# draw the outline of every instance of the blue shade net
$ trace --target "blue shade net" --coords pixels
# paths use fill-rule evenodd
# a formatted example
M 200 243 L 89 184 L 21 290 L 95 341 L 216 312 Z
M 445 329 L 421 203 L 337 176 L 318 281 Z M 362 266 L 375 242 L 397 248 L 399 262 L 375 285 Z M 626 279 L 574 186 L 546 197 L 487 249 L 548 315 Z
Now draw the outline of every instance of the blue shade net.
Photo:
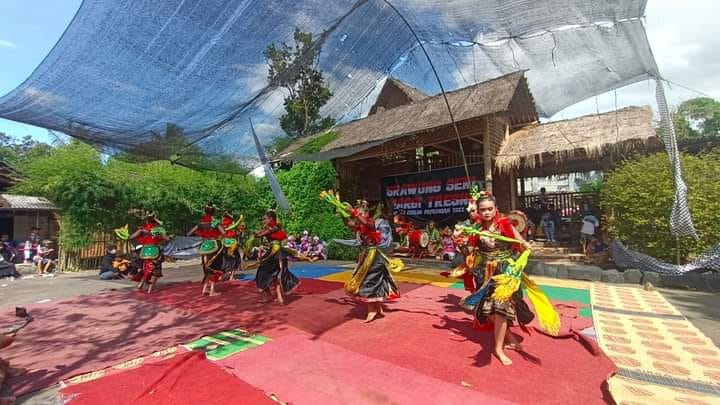
M 233 170 L 254 165 L 258 159 L 248 122 L 251 117 L 263 145 L 283 135 L 278 118 L 284 113 L 283 90 L 270 86 L 263 51 L 269 44 L 291 43 L 295 28 L 312 33 L 320 50 L 319 65 L 334 95 L 321 112 L 341 123 L 364 117 L 389 76 L 407 83 L 430 95 L 441 90 L 425 57 L 408 27 L 385 1 L 255 0 L 85 0 L 55 48 L 23 84 L 0 99 L 0 117 L 67 133 L 112 153 L 129 151 L 155 159 L 169 159 L 186 166 L 214 170 Z M 539 114 L 547 117 L 576 102 L 631 83 L 659 76 L 642 23 L 646 0 L 391 0 L 423 42 L 446 90 L 461 88 L 525 68 Z

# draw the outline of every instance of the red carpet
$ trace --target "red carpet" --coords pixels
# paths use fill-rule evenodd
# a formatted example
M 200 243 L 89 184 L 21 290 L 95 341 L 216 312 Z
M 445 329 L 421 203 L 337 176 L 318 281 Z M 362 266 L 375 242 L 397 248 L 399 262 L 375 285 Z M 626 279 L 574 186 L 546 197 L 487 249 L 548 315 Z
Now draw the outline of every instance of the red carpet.
M 346 295 L 341 283 L 310 279 L 303 279 L 300 288 L 286 298 L 286 305 L 282 306 L 272 303 L 259 303 L 259 296 L 254 283 L 241 282 L 223 283 L 219 289 L 221 295 L 214 297 L 200 296 L 201 287 L 199 283 L 187 283 L 177 284 L 164 289 L 162 293 L 139 296 L 143 299 L 205 317 L 234 323 L 236 327 L 268 336 L 275 337 L 283 335 L 288 325 L 314 335 L 321 335 L 330 329 L 355 318 L 364 318 L 364 307 L 356 307 L 355 302 Z M 402 293 L 410 292 L 421 285 L 400 283 L 399 287 Z
M 605 355 L 594 356 L 574 339 L 555 339 L 536 332 L 530 336 L 522 334 L 525 353 L 507 352 L 514 363 L 508 367 L 502 366 L 491 354 L 493 335 L 473 330 L 471 318 L 456 306 L 463 292 L 430 286 L 425 286 L 408 294 L 388 313 L 386 318 L 368 325 L 358 322 L 348 322 L 324 334 L 323 340 L 370 357 L 396 364 L 453 384 L 464 382 L 480 392 L 493 397 L 526 404 L 552 404 L 569 403 L 596 404 L 605 403 L 602 385 L 615 368 Z M 517 334 L 521 333 L 517 327 L 512 329 Z
M 313 340 L 310 335 L 296 334 L 285 336 L 261 347 L 219 362 L 234 374 L 257 387 L 275 393 L 281 400 L 291 402 L 295 405 L 337 404 L 352 405 L 397 404 L 432 404 L 436 405 L 481 404 L 511 404 L 455 383 L 451 383 L 427 376 L 420 372 L 366 356 L 320 340 Z M 258 367 L 257 364 L 269 364 L 269 367 Z
M 170 359 L 86 383 L 69 386 L 61 391 L 63 399 L 70 405 L 97 405 L 146 404 L 150 405 L 241 404 L 255 405 L 276 404 L 264 392 L 233 376 L 216 365 L 205 359 L 204 353 L 190 352 L 177 355 Z
M 13 365 L 30 368 L 30 373 L 13 381 L 16 394 L 20 395 L 53 385 L 61 380 L 80 374 L 101 369 L 160 350 L 193 340 L 205 334 L 232 328 L 233 324 L 218 318 L 209 318 L 158 305 L 148 301 L 133 298 L 139 293 L 110 292 L 93 296 L 84 296 L 64 301 L 33 305 L 27 307 L 36 320 L 19 333 L 13 345 L 3 351 L 2 357 L 10 361 Z M 0 321 L 10 324 L 15 321 L 9 318 Z
M 219 297 L 201 296 L 199 283 L 186 283 L 167 286 L 153 294 L 116 292 L 29 307 L 37 320 L 21 333 L 17 342 L 5 352 L 14 364 L 35 370 L 14 385 L 20 394 L 46 387 L 74 375 L 100 369 L 221 330 L 241 328 L 273 338 L 265 345 L 238 354 L 227 360 L 238 376 L 259 388 L 279 395 L 281 400 L 294 403 L 338 403 L 328 399 L 341 398 L 347 403 L 428 403 L 426 399 L 433 403 L 482 403 L 501 400 L 523 404 L 604 403 L 602 385 L 615 367 L 605 355 L 594 356 L 577 341 L 574 332 L 588 325 L 588 319 L 578 318 L 575 303 L 561 303 L 565 339 L 555 339 L 539 333 L 521 334 L 526 353 L 509 352 L 513 365 L 506 368 L 491 356 L 492 334 L 473 330 L 471 317 L 457 305 L 464 291 L 417 284 L 399 284 L 403 297 L 389 306 L 387 316 L 370 324 L 362 323 L 366 309 L 345 296 L 341 283 L 304 279 L 299 291 L 289 297 L 287 305 L 261 304 L 253 283 L 232 282 L 222 284 Z

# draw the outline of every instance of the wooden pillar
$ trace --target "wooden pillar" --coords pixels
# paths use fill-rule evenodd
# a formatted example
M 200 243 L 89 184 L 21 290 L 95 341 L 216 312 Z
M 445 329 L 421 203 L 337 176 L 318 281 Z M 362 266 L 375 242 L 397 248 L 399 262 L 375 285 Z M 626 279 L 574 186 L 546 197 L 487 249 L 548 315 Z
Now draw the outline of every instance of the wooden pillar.
M 484 176 L 485 190 L 492 192 L 493 188 L 492 165 L 492 161 L 494 153 L 492 149 L 490 129 L 490 122 L 488 118 L 484 118 L 483 127 L 483 154 Z
M 513 210 L 517 209 L 518 205 L 517 190 L 517 178 L 514 171 L 510 174 L 511 183 L 510 181 L 510 199 L 511 209 Z

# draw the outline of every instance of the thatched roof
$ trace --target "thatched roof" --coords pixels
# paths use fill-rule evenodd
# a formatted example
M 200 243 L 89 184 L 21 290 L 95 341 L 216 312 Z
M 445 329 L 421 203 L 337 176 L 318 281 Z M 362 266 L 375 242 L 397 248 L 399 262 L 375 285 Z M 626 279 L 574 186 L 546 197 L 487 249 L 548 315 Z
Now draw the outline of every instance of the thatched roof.
M 495 164 L 500 171 L 507 172 L 513 169 L 539 167 L 546 163 L 557 163 L 578 157 L 596 159 L 614 151 L 658 142 L 652 119 L 652 109 L 648 106 L 639 107 L 631 106 L 619 110 L 601 114 L 589 115 L 573 119 L 540 124 L 529 125 L 513 133 L 505 140 L 498 153 Z
M 429 98 L 429 96 L 415 88 L 395 79 L 388 78 L 385 82 L 374 104 L 371 108 L 368 115 L 371 115 L 400 106 L 418 102 L 425 99 Z
M 443 96 L 440 94 L 409 104 L 378 112 L 365 118 L 338 126 L 333 129 L 338 135 L 336 139 L 324 146 L 316 156 L 332 159 L 337 156 L 344 156 L 398 138 L 427 132 L 451 124 Z M 533 120 L 537 118 L 533 102 L 524 75 L 524 71 L 518 71 L 484 82 L 447 93 L 447 97 L 456 122 L 474 119 L 493 114 L 500 114 L 511 110 L 511 106 L 521 106 L 533 116 Z M 317 135 L 299 141 L 287 148 L 277 157 L 278 159 L 303 158 L 300 156 L 290 156 L 306 143 L 318 137 Z

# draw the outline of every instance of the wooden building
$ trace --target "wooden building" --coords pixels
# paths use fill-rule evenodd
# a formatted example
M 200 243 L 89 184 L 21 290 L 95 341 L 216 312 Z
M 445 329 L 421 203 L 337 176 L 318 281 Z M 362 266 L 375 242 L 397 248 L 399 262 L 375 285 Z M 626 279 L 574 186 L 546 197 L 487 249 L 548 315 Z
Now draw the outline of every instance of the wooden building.
M 344 198 L 350 200 L 361 198 L 376 202 L 389 199 L 383 193 L 383 184 L 395 176 L 407 176 L 418 175 L 430 182 L 435 176 L 442 180 L 464 179 L 463 158 L 442 94 L 430 97 L 411 87 L 393 80 L 388 79 L 368 117 L 333 128 L 334 136 L 318 152 L 303 153 L 303 146 L 327 134 L 320 134 L 296 142 L 275 158 L 279 160 L 332 160 L 339 174 L 339 188 Z M 523 70 L 485 82 L 447 93 L 448 100 L 458 127 L 471 178 L 497 194 L 501 207 L 510 208 L 513 189 L 511 178 L 493 169 L 493 159 L 505 139 L 519 127 L 537 121 L 537 115 Z M 443 184 L 445 193 L 453 186 Z M 456 207 L 467 204 L 455 203 Z
M 449 223 L 465 216 L 468 189 L 459 142 L 454 130 L 442 95 L 428 96 L 404 83 L 388 79 L 366 118 L 335 127 L 330 131 L 299 140 L 276 156 L 276 160 L 332 160 L 338 173 L 338 187 L 343 198 L 350 201 L 361 198 L 374 202 L 382 201 L 419 222 L 433 220 Z M 652 123 L 652 113 L 649 107 L 631 107 L 605 114 L 594 115 L 540 125 L 531 93 L 522 70 L 446 94 L 459 130 L 472 182 L 477 182 L 494 194 L 502 211 L 519 208 L 526 197 L 518 179 L 524 177 L 540 177 L 555 174 L 611 169 L 629 153 L 646 152 L 659 146 Z
M 10 239 L 20 242 L 24 242 L 30 234 L 32 226 L 40 228 L 40 236 L 44 239 L 56 239 L 59 232 L 59 228 L 58 209 L 50 202 L 46 198 L 9 194 L 0 194 L 0 234 L 5 234 L 9 235 Z
M 540 177 L 594 171 L 606 172 L 615 168 L 617 164 L 637 154 L 646 154 L 662 150 L 662 143 L 657 137 L 653 122 L 652 111 L 649 106 L 639 107 L 631 106 L 607 113 L 588 115 L 572 119 L 541 124 L 530 124 L 513 133 L 502 145 L 495 159 L 496 170 L 500 173 L 509 175 L 513 178 Z M 552 203 L 561 210 L 578 206 L 575 197 L 567 198 L 571 193 L 558 193 L 549 197 Z M 524 182 L 520 180 L 518 200 L 519 206 L 527 207 L 536 196 L 527 195 L 523 188 Z M 589 196 L 594 201 L 585 201 L 591 204 L 597 200 L 597 196 Z

